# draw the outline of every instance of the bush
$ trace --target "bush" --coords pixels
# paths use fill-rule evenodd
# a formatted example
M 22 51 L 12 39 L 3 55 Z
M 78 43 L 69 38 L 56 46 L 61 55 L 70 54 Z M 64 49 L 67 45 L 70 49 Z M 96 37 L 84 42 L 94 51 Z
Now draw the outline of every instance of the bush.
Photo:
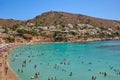
M 28 31 L 24 29 L 18 29 L 17 32 L 21 34 L 25 34 L 29 32 Z

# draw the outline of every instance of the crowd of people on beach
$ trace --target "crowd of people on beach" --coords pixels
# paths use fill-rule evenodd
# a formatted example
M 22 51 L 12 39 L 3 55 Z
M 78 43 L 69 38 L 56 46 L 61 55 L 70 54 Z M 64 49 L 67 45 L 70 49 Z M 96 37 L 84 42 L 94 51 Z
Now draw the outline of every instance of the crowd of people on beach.
M 1 56 L 0 57 L 1 60 L 0 61 L 3 61 L 1 62 L 0 63 L 1 63 L 0 70 L 3 70 L 1 71 L 0 72 L 0 80 L 2 76 L 3 80 L 7 75 L 8 77 L 8 71 L 9 69 L 7 63 L 7 54 L 5 54 Z

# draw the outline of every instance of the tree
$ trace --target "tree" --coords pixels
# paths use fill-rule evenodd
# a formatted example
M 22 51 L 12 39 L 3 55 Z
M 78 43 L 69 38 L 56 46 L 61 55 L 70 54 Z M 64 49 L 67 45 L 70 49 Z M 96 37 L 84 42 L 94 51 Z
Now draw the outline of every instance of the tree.
M 8 34 L 8 29 L 6 27 L 5 30 L 6 31 L 2 32 Z
M 29 30 L 28 33 L 29 34 L 33 35 L 33 36 L 37 35 L 37 31 L 36 33 L 35 30 L 31 29 L 33 30 Z
M 9 35 L 8 36 L 6 39 L 6 42 L 11 43 L 15 42 L 15 38 Z
M 18 29 L 17 32 L 21 34 L 25 34 L 29 32 L 28 31 L 24 29 Z
M 16 24 L 12 26 L 11 28 L 14 32 L 19 26 L 19 24 Z

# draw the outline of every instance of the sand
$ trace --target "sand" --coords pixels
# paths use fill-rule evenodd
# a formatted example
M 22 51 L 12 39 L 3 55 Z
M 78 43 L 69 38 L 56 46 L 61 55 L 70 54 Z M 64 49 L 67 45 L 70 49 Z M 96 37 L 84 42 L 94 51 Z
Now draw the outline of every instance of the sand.
M 1 59 L 2 63 L 2 67 L 1 68 L 0 66 L 1 70 L 0 80 L 20 80 L 18 78 L 14 73 L 8 63 L 9 56 L 8 52 L 4 52 L 4 54 L 2 58 Z M 8 70 L 6 70 L 7 72 L 6 74 L 5 72 L 5 68 L 8 68 Z
M 11 48 L 6 51 L 7 52 L 3 52 L 2 51 L 3 55 L 4 56 L 0 57 L 0 63 L 2 63 L 2 66 L 0 68 L 0 80 L 19 80 L 19 79 L 12 69 L 9 64 L 9 55 L 12 50 L 19 46 L 24 45 L 22 44 L 18 44 L 18 43 L 14 45 L 15 46 Z M 5 68 L 7 68 L 9 69 L 6 69 L 7 73 L 5 72 Z M 8 43 L 8 45 L 9 45 L 9 44 Z

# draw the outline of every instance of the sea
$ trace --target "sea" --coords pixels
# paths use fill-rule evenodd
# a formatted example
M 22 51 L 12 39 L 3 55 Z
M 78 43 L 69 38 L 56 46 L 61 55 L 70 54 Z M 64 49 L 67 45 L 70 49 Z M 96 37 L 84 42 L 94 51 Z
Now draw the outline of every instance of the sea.
M 9 64 L 12 69 L 19 78 L 21 80 L 120 80 L 120 40 L 108 40 L 106 41 L 100 41 L 81 43 L 48 43 L 28 45 L 21 46 L 15 49 L 11 52 L 9 60 Z

